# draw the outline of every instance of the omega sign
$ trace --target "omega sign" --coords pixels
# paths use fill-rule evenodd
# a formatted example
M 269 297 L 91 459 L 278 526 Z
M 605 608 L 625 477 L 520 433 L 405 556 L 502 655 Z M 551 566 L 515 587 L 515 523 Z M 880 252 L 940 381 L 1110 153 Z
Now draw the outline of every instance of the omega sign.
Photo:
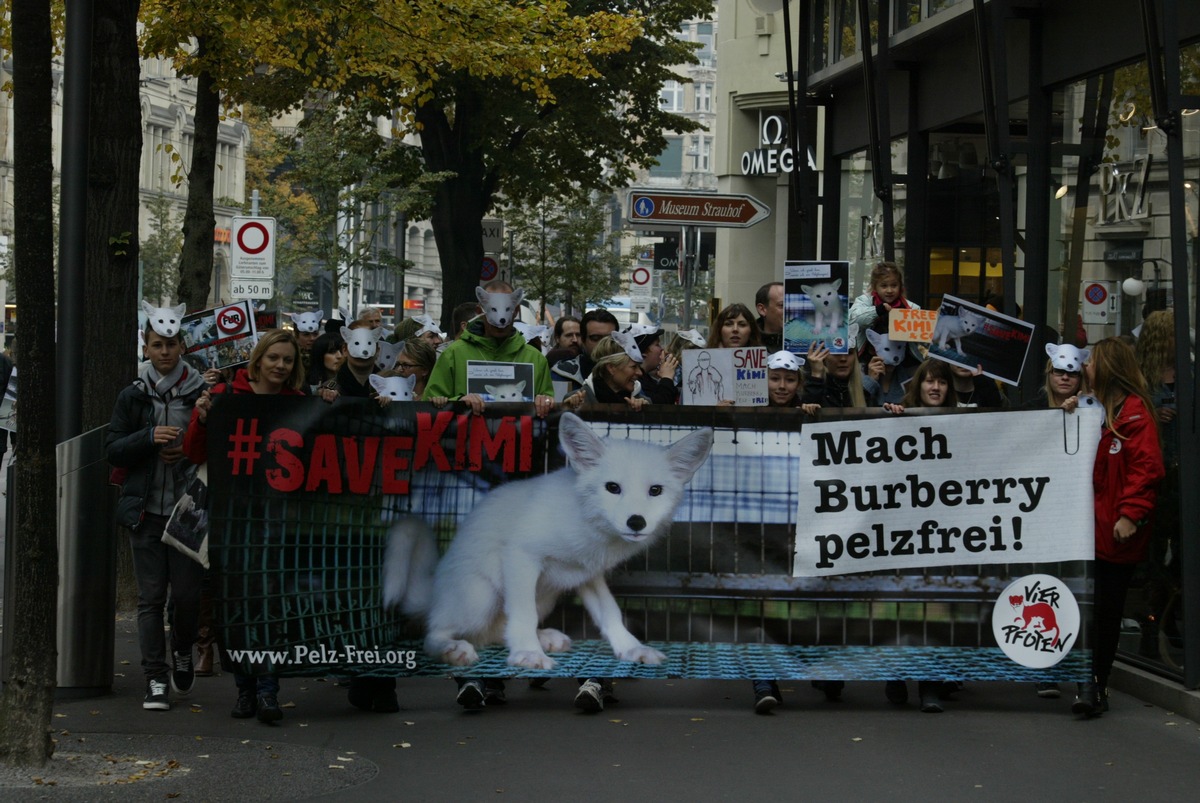
M 793 148 L 785 145 L 787 141 L 787 127 L 785 119 L 778 115 L 771 115 L 762 119 L 758 149 L 743 152 L 741 159 L 741 168 L 743 175 L 775 175 L 781 173 L 789 173 L 795 171 L 795 161 Z M 813 171 L 817 170 L 814 154 L 811 147 L 808 151 L 808 167 Z

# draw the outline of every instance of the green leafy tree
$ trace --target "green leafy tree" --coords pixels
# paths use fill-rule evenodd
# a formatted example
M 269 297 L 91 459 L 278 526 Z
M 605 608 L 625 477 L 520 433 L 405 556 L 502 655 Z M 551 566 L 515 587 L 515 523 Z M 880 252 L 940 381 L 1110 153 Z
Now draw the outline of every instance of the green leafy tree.
M 396 139 L 388 139 L 380 134 L 369 104 L 361 103 L 348 108 L 331 105 L 313 107 L 292 138 L 290 157 L 292 168 L 286 175 L 293 188 L 311 199 L 313 211 L 304 221 L 304 236 L 294 243 L 296 254 L 317 270 L 327 270 L 333 275 L 335 288 L 346 278 L 359 275 L 367 268 L 394 273 L 404 267 L 391 250 L 375 247 L 385 227 L 393 226 L 388 211 L 403 212 L 415 220 L 428 215 L 432 187 L 445 177 L 425 172 L 418 150 Z M 335 305 L 350 307 L 349 299 L 335 298 Z
M 177 284 L 177 269 L 179 254 L 183 239 L 177 218 L 174 213 L 175 202 L 168 195 L 157 195 L 144 203 L 149 216 L 151 233 L 140 245 L 140 254 L 142 266 L 142 291 L 145 298 L 150 299 L 156 304 L 172 302 Z
M 594 55 L 590 60 L 591 75 L 566 76 L 548 81 L 551 99 L 514 81 L 479 76 L 467 71 L 451 71 L 432 83 L 428 99 L 413 109 L 428 169 L 455 175 L 438 187 L 431 221 L 441 260 L 446 313 L 458 301 L 471 297 L 483 254 L 479 223 L 500 195 L 519 203 L 576 191 L 607 191 L 629 184 L 637 169 L 652 164 L 666 146 L 665 134 L 694 131 L 699 125 L 660 109 L 658 99 L 664 80 L 679 79 L 672 66 L 695 61 L 694 46 L 675 37 L 684 21 L 711 13 L 711 0 L 665 0 L 652 4 L 631 0 L 573 0 L 569 5 L 572 14 L 582 17 L 602 8 L 639 21 L 642 31 L 626 50 Z
M 433 85 L 445 75 L 457 73 L 514 84 L 546 102 L 553 98 L 549 82 L 566 75 L 592 76 L 591 58 L 626 48 L 639 29 L 639 18 L 610 12 L 599 3 L 593 14 L 571 14 L 567 0 L 458 0 L 454 3 L 376 3 L 370 0 L 348 0 L 332 5 L 304 3 L 293 0 L 144 0 L 146 53 L 172 56 L 179 72 L 198 77 L 193 158 L 188 172 L 189 202 L 185 218 L 180 295 L 190 306 L 207 297 L 212 271 L 211 232 L 214 222 L 211 206 L 216 139 L 221 94 L 231 103 L 251 101 L 273 110 L 292 106 L 311 93 L 348 104 L 371 101 L 382 115 L 400 109 L 398 122 L 411 120 L 415 108 L 433 98 Z
M 514 282 L 525 290 L 527 296 L 542 301 L 542 315 L 546 302 L 562 303 L 566 308 L 604 301 L 619 293 L 620 279 L 630 262 L 619 254 L 620 232 L 606 232 L 606 206 L 577 195 L 564 199 L 546 200 L 530 205 L 512 205 L 505 212 L 505 219 L 513 235 L 513 263 L 510 267 Z

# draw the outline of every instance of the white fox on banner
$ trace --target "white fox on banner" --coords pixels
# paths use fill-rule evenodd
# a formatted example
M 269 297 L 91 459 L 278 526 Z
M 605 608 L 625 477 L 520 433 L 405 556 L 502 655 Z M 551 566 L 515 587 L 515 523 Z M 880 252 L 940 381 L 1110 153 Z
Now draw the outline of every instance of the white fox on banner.
M 1103 420 L 1102 412 L 1089 408 L 1070 414 L 1055 410 L 928 417 L 910 414 L 888 420 L 858 421 L 806 424 L 802 431 L 794 577 L 809 577 L 935 566 L 1049 562 L 1092 559 L 1094 547 L 1092 469 Z

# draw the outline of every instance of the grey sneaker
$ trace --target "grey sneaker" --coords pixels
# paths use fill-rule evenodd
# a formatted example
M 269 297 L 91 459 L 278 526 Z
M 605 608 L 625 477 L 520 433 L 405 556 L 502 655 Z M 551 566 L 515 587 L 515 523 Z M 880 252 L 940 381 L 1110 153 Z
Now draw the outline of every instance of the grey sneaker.
M 594 679 L 589 679 L 580 685 L 574 703 L 576 708 L 591 713 L 597 713 L 604 710 L 604 695 L 603 688 L 600 682 Z
M 186 652 L 174 652 L 174 670 L 169 674 L 171 688 L 179 696 L 188 696 L 194 687 L 195 673 L 191 649 Z
M 147 681 L 147 690 L 142 707 L 146 710 L 170 710 L 170 705 L 168 694 L 168 684 L 166 680 L 162 678 L 154 678 Z

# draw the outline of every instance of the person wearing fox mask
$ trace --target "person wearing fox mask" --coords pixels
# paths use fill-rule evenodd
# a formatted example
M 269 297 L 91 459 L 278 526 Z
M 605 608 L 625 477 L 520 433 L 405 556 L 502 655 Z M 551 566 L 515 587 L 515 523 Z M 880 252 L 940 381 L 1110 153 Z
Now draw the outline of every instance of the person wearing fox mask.
M 534 402 L 536 415 L 544 418 L 554 407 L 554 392 L 547 361 L 539 350 L 527 344 L 522 334 L 513 326 L 524 293 L 504 282 L 494 281 L 476 291 L 478 302 L 485 312 L 471 321 L 460 337 L 451 343 L 439 357 L 429 378 L 422 399 L 428 401 L 438 397 L 464 401 L 476 415 L 484 410 L 484 400 L 480 395 L 467 392 L 467 365 L 469 361 L 528 363 L 534 367 Z

